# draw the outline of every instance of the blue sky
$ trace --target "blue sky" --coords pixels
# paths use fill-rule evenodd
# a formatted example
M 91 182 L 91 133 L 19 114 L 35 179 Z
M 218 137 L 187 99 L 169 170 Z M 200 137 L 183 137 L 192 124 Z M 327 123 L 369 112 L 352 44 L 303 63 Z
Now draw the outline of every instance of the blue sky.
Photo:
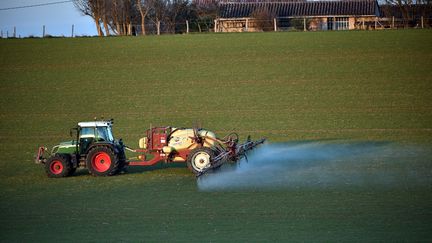
M 46 34 L 61 36 L 71 36 L 72 26 L 73 24 L 75 35 L 97 35 L 93 20 L 90 17 L 82 15 L 74 6 L 72 2 L 68 2 L 59 4 L 27 8 L 7 10 L 0 10 L 0 29 L 3 33 L 3 37 L 6 37 L 6 32 L 8 31 L 11 37 L 15 25 L 18 36 L 25 37 L 30 35 L 41 36 L 43 27 L 44 24 L 46 28 Z M 0 9 L 12 7 L 33 5 L 61 1 L 59 0 L 0 0 Z

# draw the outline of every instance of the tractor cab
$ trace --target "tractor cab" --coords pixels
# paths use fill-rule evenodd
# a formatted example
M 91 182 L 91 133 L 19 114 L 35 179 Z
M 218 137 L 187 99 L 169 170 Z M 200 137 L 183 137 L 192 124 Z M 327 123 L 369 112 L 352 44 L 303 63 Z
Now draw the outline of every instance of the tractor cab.
M 89 146 L 96 142 L 103 143 L 103 142 L 110 143 L 114 143 L 114 138 L 112 132 L 112 127 L 113 121 L 95 121 L 93 122 L 80 122 L 77 127 L 78 135 L 77 133 L 79 143 L 78 144 L 80 154 L 84 154 L 88 151 Z

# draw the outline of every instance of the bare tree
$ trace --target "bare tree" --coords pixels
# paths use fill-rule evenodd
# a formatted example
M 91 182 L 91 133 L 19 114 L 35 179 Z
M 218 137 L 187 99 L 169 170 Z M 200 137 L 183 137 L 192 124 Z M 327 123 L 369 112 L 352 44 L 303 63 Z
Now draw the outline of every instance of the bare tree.
M 131 21 L 132 15 L 132 4 L 131 0 L 123 0 L 124 3 L 122 11 L 123 21 L 124 19 L 123 25 L 123 29 L 125 34 L 128 35 L 132 35 Z
M 256 28 L 261 30 L 264 31 L 273 30 L 273 19 L 274 19 L 276 15 L 268 10 L 267 8 L 257 8 L 251 13 L 251 17 L 255 19 L 256 23 Z
M 121 0 L 112 0 L 111 5 L 111 14 L 112 24 L 112 28 L 117 35 L 122 35 L 121 22 L 121 8 L 122 4 Z
M 150 10 L 150 2 L 152 1 L 146 0 L 136 0 L 136 5 L 140 14 L 141 20 L 141 34 L 144 35 L 146 34 L 145 27 L 145 20 Z
M 101 19 L 107 36 L 110 36 L 109 24 L 110 20 L 111 5 L 111 1 L 109 0 L 101 0 L 100 7 Z
M 166 14 L 167 4 L 167 0 L 149 0 L 150 8 L 149 17 L 152 22 L 156 25 L 157 30 L 157 34 L 160 35 L 161 29 L 160 22 L 165 18 Z
M 208 30 L 212 26 L 213 22 L 213 20 L 217 18 L 219 8 L 218 5 L 218 1 L 216 0 L 194 0 L 192 3 L 191 8 L 195 13 L 197 22 L 197 26 L 200 33 L 202 29 L 201 25 L 204 24 Z
M 113 31 L 118 35 L 132 35 L 132 22 L 136 15 L 136 0 L 110 0 L 110 16 L 109 20 L 110 26 Z
M 166 27 L 168 32 L 175 33 L 176 29 L 176 23 L 181 23 L 185 21 L 188 14 L 187 15 L 188 1 L 186 0 L 169 0 L 171 1 L 166 1 L 166 10 L 165 19 Z
M 413 4 L 413 0 L 387 0 L 385 1 L 389 4 L 398 6 L 399 9 L 402 14 L 402 18 L 403 16 L 405 26 L 407 26 L 409 25 L 409 21 L 411 18 L 409 9 L 411 4 Z
M 388 4 L 390 6 L 397 6 L 397 7 L 402 15 L 403 21 L 404 19 L 404 24 L 405 26 L 409 26 L 409 22 L 414 20 L 415 15 L 419 15 L 424 16 L 430 14 L 430 13 L 432 9 L 432 1 L 430 0 L 384 0 L 384 3 Z
M 73 3 L 76 8 L 84 15 L 86 15 L 92 17 L 95 23 L 98 33 L 99 36 L 104 36 L 100 23 L 101 23 L 102 11 L 103 0 L 73 0 Z

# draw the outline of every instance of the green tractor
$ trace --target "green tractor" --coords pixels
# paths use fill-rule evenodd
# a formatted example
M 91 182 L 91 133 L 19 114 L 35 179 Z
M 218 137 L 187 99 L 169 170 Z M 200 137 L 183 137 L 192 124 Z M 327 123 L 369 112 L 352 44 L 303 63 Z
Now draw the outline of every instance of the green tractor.
M 119 173 L 126 165 L 126 157 L 122 140 L 116 141 L 113 136 L 112 132 L 113 120 L 102 120 L 104 121 L 81 122 L 74 128 L 70 130 L 71 138 L 76 132 L 76 140 L 61 143 L 53 147 L 48 156 L 46 155 L 48 151 L 46 147 L 39 147 L 36 159 L 36 163 L 41 163 L 45 164 L 45 170 L 48 176 L 55 178 L 64 177 L 72 175 L 78 167 L 86 167 L 93 176 L 110 176 Z

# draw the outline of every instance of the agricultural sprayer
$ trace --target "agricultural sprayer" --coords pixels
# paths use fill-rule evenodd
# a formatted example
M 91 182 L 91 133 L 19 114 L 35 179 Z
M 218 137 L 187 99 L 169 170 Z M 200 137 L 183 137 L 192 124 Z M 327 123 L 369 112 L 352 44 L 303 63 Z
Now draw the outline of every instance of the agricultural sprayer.
M 70 133 L 74 140 L 58 144 L 49 151 L 46 147 L 39 147 L 36 157 L 36 163 L 41 163 L 45 165 L 45 171 L 49 177 L 64 177 L 72 175 L 79 167 L 86 168 L 93 176 L 110 176 L 119 173 L 127 166 L 151 166 L 161 162 L 169 163 L 176 162 L 185 162 L 190 170 L 199 176 L 226 163 L 234 163 L 246 155 L 246 152 L 263 143 L 265 139 L 254 141 L 249 138 L 243 143 L 239 143 L 239 137 L 236 133 L 232 133 L 222 138 L 218 138 L 213 132 L 199 128 L 153 127 L 145 131 L 145 136 L 139 139 L 139 148 L 135 149 L 126 146 L 121 139 L 115 140 L 112 132 L 113 120 L 101 120 L 103 121 L 79 122 L 77 126 L 71 129 Z M 125 149 L 138 155 L 130 159 L 126 158 Z

